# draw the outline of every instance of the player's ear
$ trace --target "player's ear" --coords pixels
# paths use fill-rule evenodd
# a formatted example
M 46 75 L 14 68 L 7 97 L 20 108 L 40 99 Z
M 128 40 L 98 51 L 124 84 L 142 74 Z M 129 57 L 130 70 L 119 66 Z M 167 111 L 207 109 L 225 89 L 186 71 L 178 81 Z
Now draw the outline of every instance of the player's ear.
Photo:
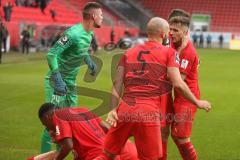
M 96 16 L 94 12 L 92 15 L 92 18 L 94 21 Z
M 161 32 L 159 33 L 159 37 L 163 39 L 164 38 L 164 34 L 165 33 Z

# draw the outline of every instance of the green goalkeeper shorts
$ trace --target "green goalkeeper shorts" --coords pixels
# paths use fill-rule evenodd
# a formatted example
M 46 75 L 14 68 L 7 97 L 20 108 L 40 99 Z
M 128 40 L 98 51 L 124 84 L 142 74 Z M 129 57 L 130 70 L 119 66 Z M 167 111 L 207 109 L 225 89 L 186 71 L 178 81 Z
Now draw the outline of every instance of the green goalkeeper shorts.
M 44 84 L 45 94 L 45 102 L 50 102 L 54 104 L 59 107 L 73 107 L 78 106 L 78 97 L 76 92 L 73 86 L 67 86 L 68 90 L 67 94 L 63 96 L 55 95 L 54 92 L 54 88 L 51 86 L 48 78 L 45 78 Z

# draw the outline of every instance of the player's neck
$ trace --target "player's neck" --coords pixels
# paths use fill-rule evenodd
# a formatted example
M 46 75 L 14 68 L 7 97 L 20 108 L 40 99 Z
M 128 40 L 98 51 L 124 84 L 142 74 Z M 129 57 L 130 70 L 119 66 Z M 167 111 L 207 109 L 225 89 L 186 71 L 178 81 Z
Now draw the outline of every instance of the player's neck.
M 91 22 L 86 20 L 85 21 L 84 19 L 82 24 L 85 31 L 88 32 L 92 31 L 94 28 Z
M 187 45 L 189 40 L 188 37 L 185 36 L 185 38 L 184 36 L 180 44 L 177 45 L 176 48 L 179 53 L 181 53 L 181 52 Z
M 162 38 L 148 37 L 148 41 L 158 42 L 158 43 L 162 44 L 163 41 Z

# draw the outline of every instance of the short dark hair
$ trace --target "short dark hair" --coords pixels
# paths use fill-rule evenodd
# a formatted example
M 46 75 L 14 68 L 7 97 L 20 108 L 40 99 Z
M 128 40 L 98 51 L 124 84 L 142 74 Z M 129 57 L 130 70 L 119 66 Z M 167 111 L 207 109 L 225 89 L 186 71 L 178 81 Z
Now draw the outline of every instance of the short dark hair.
M 96 2 L 88 2 L 84 7 L 82 12 L 83 18 L 84 19 L 88 19 L 92 16 L 90 12 L 91 9 L 97 9 L 102 8 L 101 4 L 100 4 Z
M 189 27 L 190 23 L 190 19 L 186 17 L 178 16 L 174 17 L 172 17 L 169 21 L 169 23 L 170 25 L 175 24 L 181 24 L 183 26 Z
M 168 20 L 169 20 L 174 17 L 181 16 L 185 17 L 190 19 L 190 13 L 186 12 L 185 10 L 179 9 L 173 9 L 170 14 L 169 13 Z
M 48 111 L 53 110 L 55 109 L 55 105 L 52 103 L 44 103 L 44 105 L 43 103 L 39 109 L 38 114 L 40 120 Z

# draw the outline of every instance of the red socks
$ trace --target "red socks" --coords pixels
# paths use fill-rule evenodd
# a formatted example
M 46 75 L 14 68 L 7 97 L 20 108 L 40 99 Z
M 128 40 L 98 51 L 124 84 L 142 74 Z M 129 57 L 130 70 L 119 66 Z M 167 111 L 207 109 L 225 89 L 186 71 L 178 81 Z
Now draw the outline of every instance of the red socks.
M 199 159 L 197 157 L 197 153 L 192 143 L 191 142 L 187 142 L 183 144 L 180 144 L 174 140 L 176 144 L 183 159 L 184 160 L 195 160 Z
M 169 142 L 166 142 L 162 141 L 162 153 L 163 157 L 159 159 L 162 160 L 167 160 L 167 143 Z

